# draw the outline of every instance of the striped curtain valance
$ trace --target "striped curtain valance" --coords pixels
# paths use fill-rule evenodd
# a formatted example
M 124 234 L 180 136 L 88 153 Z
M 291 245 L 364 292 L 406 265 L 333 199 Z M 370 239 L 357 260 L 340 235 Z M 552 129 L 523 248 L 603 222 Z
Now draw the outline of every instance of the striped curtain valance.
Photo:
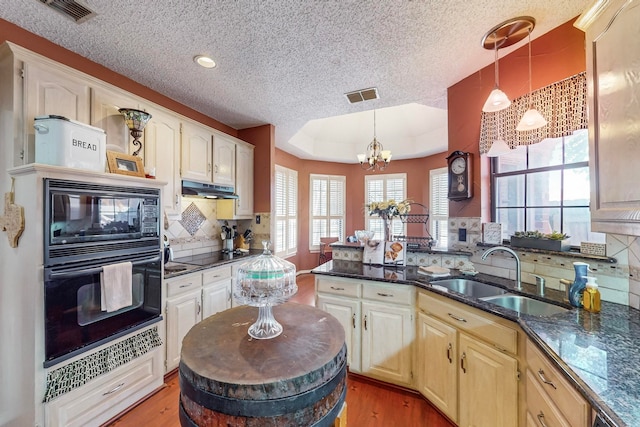
M 488 153 L 493 141 L 500 137 L 505 140 L 512 149 L 522 145 L 528 145 L 537 143 L 547 138 L 555 138 L 569 135 L 576 130 L 588 128 L 587 105 L 586 71 L 573 76 L 532 92 L 533 105 L 547 120 L 548 124 L 538 129 L 522 132 L 516 131 L 516 127 L 523 115 L 529 108 L 529 98 L 528 94 L 515 99 L 507 109 L 496 112 L 488 113 L 482 112 L 479 147 L 480 154 Z

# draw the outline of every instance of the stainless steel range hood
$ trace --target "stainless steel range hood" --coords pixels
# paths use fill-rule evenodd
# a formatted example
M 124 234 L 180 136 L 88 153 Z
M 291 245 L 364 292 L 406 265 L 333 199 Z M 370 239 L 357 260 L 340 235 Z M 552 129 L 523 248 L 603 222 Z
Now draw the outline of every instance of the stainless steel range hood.
M 217 199 L 238 199 L 238 196 L 234 192 L 234 187 L 202 183 L 192 181 L 182 180 L 182 197 L 193 197 Z

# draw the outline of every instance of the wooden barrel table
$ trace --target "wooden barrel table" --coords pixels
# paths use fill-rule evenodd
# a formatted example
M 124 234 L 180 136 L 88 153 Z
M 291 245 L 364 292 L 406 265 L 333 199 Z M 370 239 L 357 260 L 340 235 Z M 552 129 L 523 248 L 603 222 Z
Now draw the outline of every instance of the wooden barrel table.
M 346 392 L 346 348 L 344 330 L 336 318 L 314 307 L 293 303 L 286 303 L 273 308 L 274 316 L 283 327 L 282 335 L 266 340 L 253 339 L 248 334 L 248 327 L 256 321 L 259 308 L 244 306 L 230 309 L 207 318 L 193 327 L 184 338 L 179 369 L 180 395 L 180 421 L 182 426 L 238 427 L 331 426 L 342 408 Z

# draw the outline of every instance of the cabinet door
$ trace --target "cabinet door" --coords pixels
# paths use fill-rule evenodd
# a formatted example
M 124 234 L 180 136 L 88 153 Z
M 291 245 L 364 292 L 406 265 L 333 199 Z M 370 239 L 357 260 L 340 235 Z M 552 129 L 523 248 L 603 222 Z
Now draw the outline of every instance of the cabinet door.
M 362 373 L 400 385 L 411 385 L 411 346 L 414 328 L 411 308 L 384 304 L 363 302 L 362 307 Z
M 177 117 L 161 111 L 150 110 L 152 117 L 144 131 L 144 159 L 145 167 L 151 170 L 155 169 L 156 179 L 168 182 L 162 193 L 162 204 L 164 213 L 171 219 L 179 217 L 181 210 L 180 150 L 180 121 Z
M 25 76 L 24 80 L 26 104 L 25 134 L 27 139 L 24 156 L 25 163 L 31 163 L 35 161 L 35 132 L 33 126 L 35 116 L 46 115 L 59 115 L 88 125 L 90 121 L 89 113 L 90 109 L 90 89 L 89 84 L 77 78 L 70 77 L 50 68 L 42 68 L 33 64 L 24 64 Z
M 474 339 L 461 332 L 459 338 L 459 427 L 512 427 L 518 425 L 518 372 L 516 359 Z
M 225 310 L 231 307 L 231 279 L 229 278 L 204 287 L 203 290 L 203 297 L 202 320 L 212 315 Z
M 182 177 L 185 179 L 190 179 L 202 182 L 212 182 L 212 134 L 206 127 L 187 122 L 182 125 L 182 148 L 181 152 L 182 168 Z
M 338 320 L 345 330 L 345 340 L 347 347 L 347 361 L 350 371 L 357 372 L 361 371 L 360 355 L 361 337 L 360 333 L 361 327 L 360 321 L 361 317 L 360 312 L 360 303 L 356 300 L 348 299 L 340 297 L 334 297 L 322 295 L 318 295 L 317 300 L 317 307 L 326 312 L 332 315 Z
M 602 2 L 602 6 L 586 21 L 586 56 L 589 104 L 589 162 L 591 189 L 591 230 L 601 232 L 634 235 L 640 235 L 640 186 L 635 185 L 640 179 L 640 170 L 637 166 L 637 160 L 640 156 L 640 146 L 636 143 L 640 137 L 640 127 L 636 124 L 640 113 L 640 76 L 637 71 L 640 58 L 640 38 L 638 38 L 637 23 L 640 19 L 640 8 L 637 3 L 621 0 Z
M 106 136 L 107 149 L 112 149 L 116 147 L 126 153 L 131 154 L 138 148 L 132 144 L 133 139 L 121 113 L 117 112 L 119 108 L 129 108 L 140 109 L 139 102 L 129 94 L 123 91 L 119 92 L 98 87 L 91 90 L 91 125 L 105 130 Z M 139 156 L 143 157 L 144 153 L 141 149 Z M 145 128 L 144 134 L 146 139 L 147 128 Z
M 187 293 L 177 297 L 167 299 L 166 321 L 167 333 L 166 343 L 167 353 L 167 359 L 166 364 L 167 372 L 177 367 L 180 360 L 182 341 L 187 332 L 200 320 L 201 310 L 201 289 L 196 291 Z
M 215 184 L 235 186 L 235 143 L 227 138 L 217 135 L 214 136 L 213 143 L 214 150 L 213 157 L 214 164 L 213 173 L 213 181 Z
M 236 211 L 235 213 L 237 218 L 252 218 L 254 209 L 254 187 L 253 183 L 254 173 L 254 149 L 241 144 L 236 145 L 236 193 L 239 197 L 236 201 Z
M 415 359 L 417 364 L 417 388 L 430 402 L 436 406 L 453 421 L 457 423 L 457 392 L 458 388 L 457 369 L 457 330 L 450 326 L 438 320 L 423 313 L 418 314 L 418 346 Z

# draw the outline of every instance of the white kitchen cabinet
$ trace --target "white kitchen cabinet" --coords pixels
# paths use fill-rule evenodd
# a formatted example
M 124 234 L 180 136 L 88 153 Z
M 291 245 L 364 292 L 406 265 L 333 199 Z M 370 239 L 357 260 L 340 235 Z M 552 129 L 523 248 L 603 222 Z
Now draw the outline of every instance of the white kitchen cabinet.
M 180 149 L 181 137 L 180 132 L 181 122 L 179 118 L 170 113 L 157 108 L 150 108 L 149 111 L 153 116 L 146 126 L 144 132 L 144 165 L 150 170 L 155 170 L 156 179 L 167 182 L 162 193 L 162 200 L 163 212 L 167 219 L 180 219 L 181 205 Z
M 89 82 L 51 67 L 34 63 L 24 62 L 25 109 L 26 113 L 24 124 L 27 141 L 24 150 L 24 163 L 31 163 L 35 161 L 35 132 L 33 126 L 35 117 L 43 115 L 57 115 L 87 124 L 91 121 L 89 116 L 90 108 L 90 86 Z
M 225 310 L 231 307 L 231 288 L 232 284 L 231 273 L 231 266 L 222 266 L 224 267 L 215 268 L 203 273 L 203 295 L 202 300 L 203 304 L 202 317 L 203 320 L 212 315 Z
M 395 384 L 406 386 L 412 386 L 412 365 L 411 360 L 414 331 L 413 320 L 413 308 L 415 296 L 415 290 L 412 286 L 394 285 L 378 282 L 316 276 L 316 306 L 337 318 L 344 328 L 348 354 L 349 370 L 355 372 Z
M 417 375 L 416 384 L 419 392 L 435 405 L 448 417 L 453 421 L 457 422 L 458 395 L 456 386 L 458 382 L 457 349 L 457 329 L 435 318 L 420 312 L 418 316 L 418 325 L 416 355 L 416 365 Z
M 640 181 L 640 170 L 637 166 L 637 160 L 640 156 L 640 128 L 637 124 L 637 119 L 640 114 L 640 75 L 637 70 L 640 59 L 640 40 L 637 23 L 640 19 L 640 4 L 624 0 L 598 1 L 577 20 L 575 25 L 586 32 L 587 87 L 589 102 L 589 160 L 591 191 L 591 227 L 593 231 L 640 236 L 640 186 L 635 184 Z
M 236 176 L 235 183 L 235 191 L 239 199 L 226 199 L 217 201 L 217 215 L 219 219 L 252 219 L 254 212 L 254 186 L 253 182 L 254 172 L 254 147 L 248 143 L 236 142 L 235 171 Z
M 201 273 L 194 273 L 183 276 L 173 279 L 166 280 L 167 295 L 166 306 L 166 372 L 170 371 L 178 366 L 180 359 L 182 341 L 184 337 L 191 328 L 201 320 L 202 282 L 202 277 Z
M 318 294 L 316 304 L 317 307 L 335 317 L 343 327 L 345 331 L 345 341 L 347 348 L 347 363 L 351 372 L 361 372 L 360 353 L 361 331 L 360 322 L 361 324 L 361 306 L 359 300 L 356 299 Z
M 236 147 L 234 142 L 227 137 L 223 136 L 219 133 L 216 133 L 213 138 L 213 177 L 212 179 L 214 184 L 229 186 L 235 186 L 235 166 Z
M 100 425 L 127 409 L 134 402 L 138 401 L 160 387 L 163 381 L 162 350 L 157 348 L 112 371 L 107 375 L 99 376 L 86 384 L 55 399 L 45 405 L 46 425 L 50 427 L 82 427 L 92 425 Z
M 363 302 L 362 307 L 363 322 L 362 327 L 362 371 L 370 376 L 389 381 L 395 384 L 411 385 L 412 381 L 411 358 L 411 350 L 413 338 L 413 309 L 409 307 L 403 307 L 392 304 Z M 387 292 L 394 292 L 388 288 Z
M 510 427 L 518 425 L 518 336 L 517 331 L 504 321 L 481 311 L 423 290 L 418 295 L 418 306 L 421 312 L 418 323 L 420 330 L 415 358 L 418 364 L 417 389 L 461 427 Z
M 516 359 L 464 333 L 459 334 L 459 358 L 460 362 L 459 381 L 459 427 L 509 427 L 518 425 L 518 363 Z
M 91 92 L 91 125 L 103 129 L 106 133 L 106 142 L 108 149 L 117 147 L 125 153 L 131 154 L 138 148 L 132 144 L 133 139 L 121 113 L 117 110 L 120 108 L 127 108 L 142 109 L 139 100 L 127 92 L 115 89 L 109 89 L 101 87 L 92 87 Z M 141 150 L 138 155 L 144 159 L 144 151 Z M 145 128 L 144 135 L 146 140 L 147 128 Z
M 181 170 L 183 179 L 199 181 L 197 182 L 211 183 L 213 177 L 212 154 L 212 133 L 210 129 L 202 125 L 185 121 L 182 125 Z
M 526 375 L 526 399 L 528 419 L 533 421 L 532 426 L 540 427 L 545 423 L 549 426 L 578 427 L 591 425 L 590 412 L 590 406 L 578 392 L 565 380 L 561 374 L 531 341 L 527 340 L 526 349 L 527 370 Z

